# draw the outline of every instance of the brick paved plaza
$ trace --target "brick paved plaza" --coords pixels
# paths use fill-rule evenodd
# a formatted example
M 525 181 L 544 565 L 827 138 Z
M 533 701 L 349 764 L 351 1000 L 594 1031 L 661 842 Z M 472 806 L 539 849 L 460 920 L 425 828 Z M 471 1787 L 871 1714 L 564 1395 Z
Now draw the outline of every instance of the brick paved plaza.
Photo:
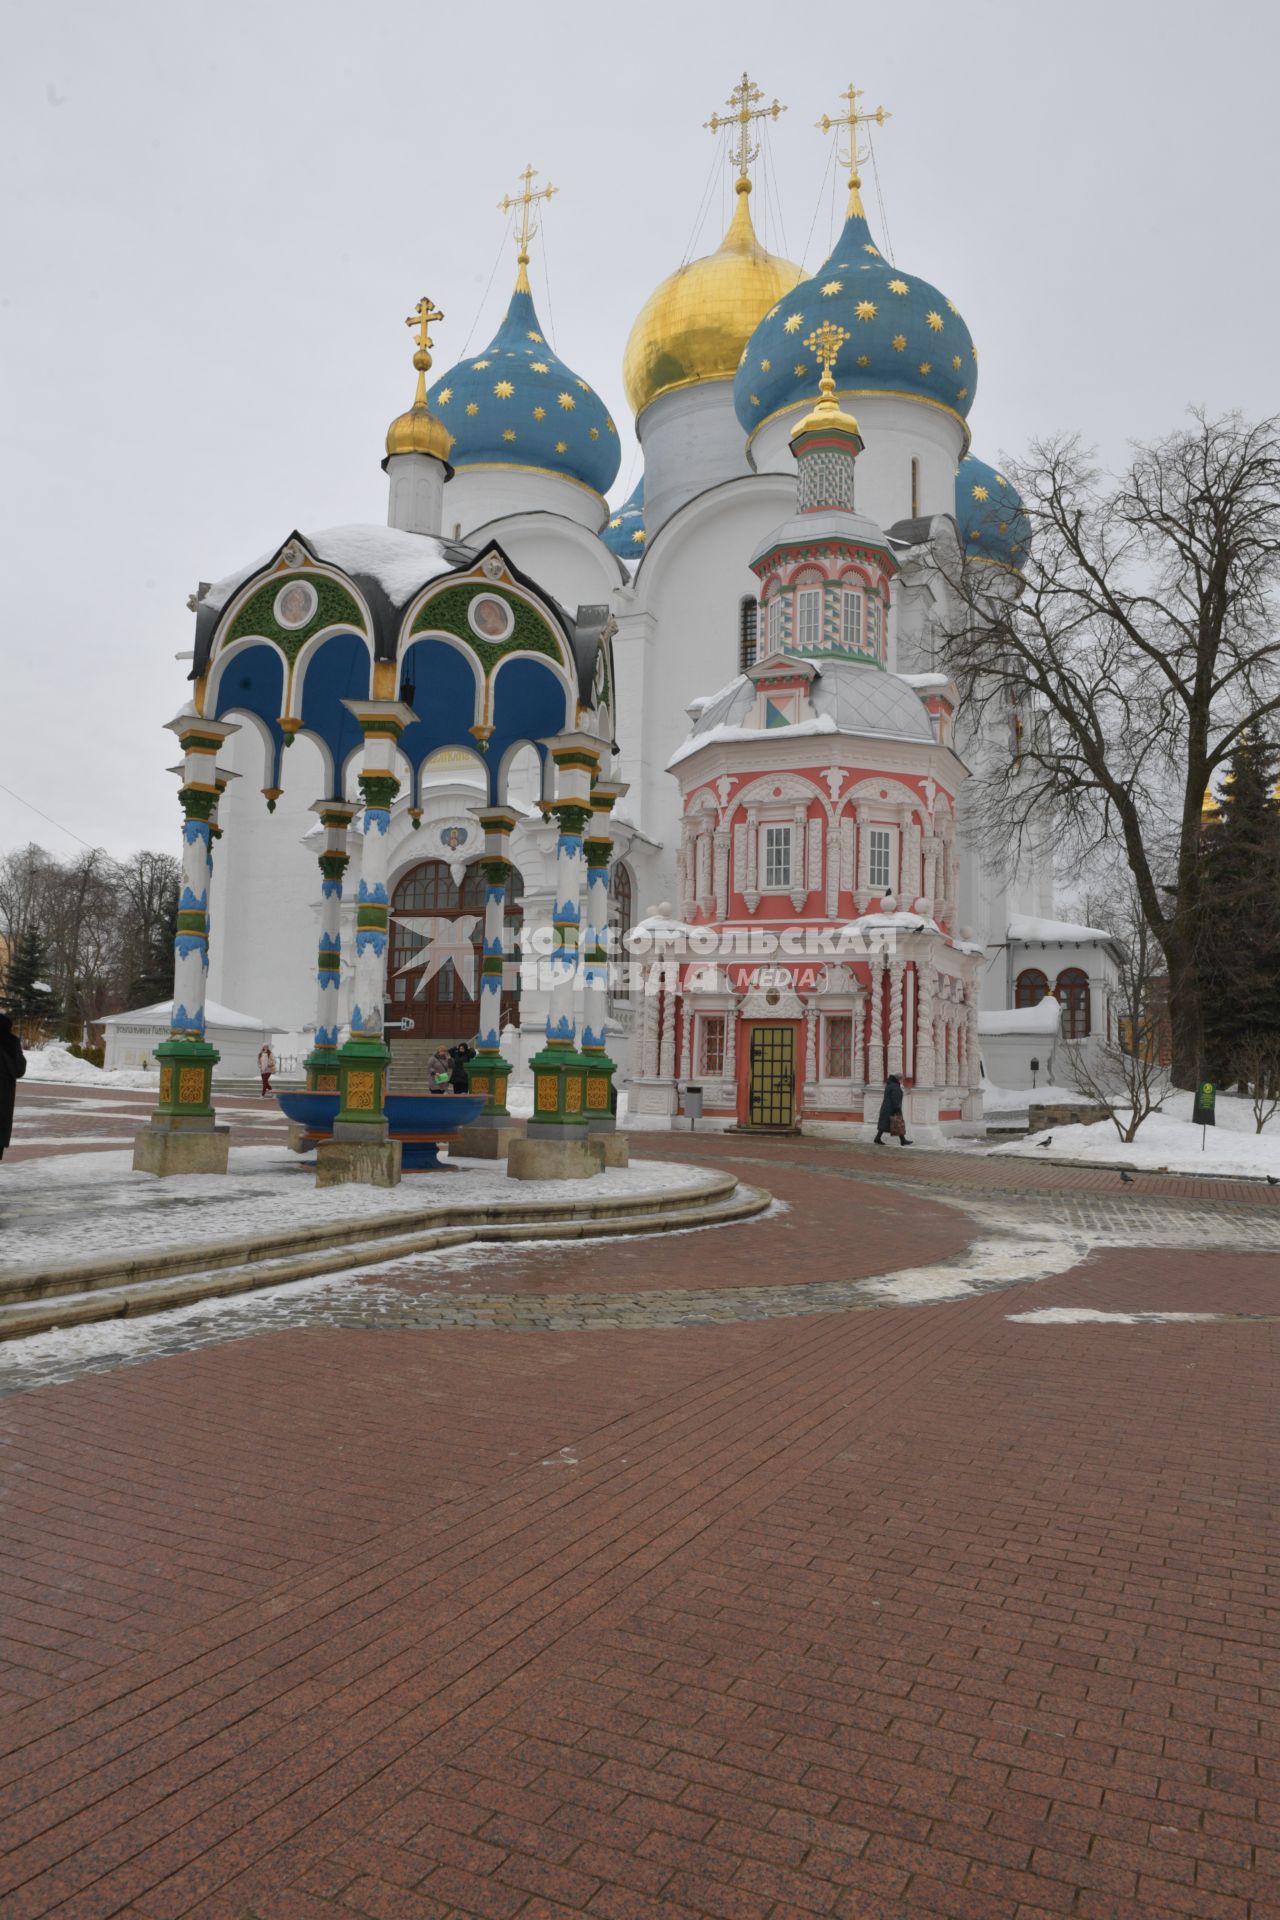
M 1259 1920 L 1280 1915 L 1280 1743 L 1275 1650 L 1280 1194 L 1261 1187 L 1154 1177 L 1122 1191 L 1114 1174 L 803 1141 L 646 1136 L 636 1151 L 730 1167 L 787 1204 L 758 1222 L 653 1241 L 465 1252 L 206 1310 L 129 1351 L 44 1341 L 30 1367 L 0 1349 L 5 1476 L 0 1663 L 0 1913 L 278 1920 L 517 1920 L 955 1916 L 957 1920 Z M 964 1275 L 971 1242 L 1029 1243 L 1052 1227 L 1083 1250 L 1046 1279 L 996 1281 L 941 1304 L 890 1304 L 863 1283 L 921 1266 Z M 135 1121 L 124 1097 L 101 1119 L 34 1088 L 24 1116 L 27 1140 L 117 1143 Z M 1209 1315 L 1205 1320 L 1039 1325 L 1009 1317 L 1048 1307 Z M 259 1105 L 241 1102 L 239 1139 L 279 1137 Z

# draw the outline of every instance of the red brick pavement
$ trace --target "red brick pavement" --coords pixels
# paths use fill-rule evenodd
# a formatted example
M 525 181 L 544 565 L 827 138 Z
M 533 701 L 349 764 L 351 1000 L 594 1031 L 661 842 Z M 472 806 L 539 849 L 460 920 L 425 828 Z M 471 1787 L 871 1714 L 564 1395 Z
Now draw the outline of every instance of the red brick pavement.
M 1277 1324 L 1028 1327 L 1007 1316 L 1043 1304 L 1278 1312 L 1276 1262 L 1264 1255 L 1108 1253 L 1055 1280 L 944 1306 L 656 1332 L 275 1332 L 17 1396 L 0 1406 L 7 1480 L 0 1543 L 8 1708 L 0 1733 L 0 1908 L 6 1920 L 118 1914 L 274 1920 L 472 1916 L 514 1920 L 974 1916 L 982 1920 L 1280 1920 L 1280 1759 L 1274 1655 Z M 806 1146 L 748 1144 L 828 1262 L 877 1197 Z M 737 1245 L 736 1284 L 752 1283 L 765 1224 L 677 1241 L 701 1265 Z M 526 1284 L 546 1287 L 537 1251 Z

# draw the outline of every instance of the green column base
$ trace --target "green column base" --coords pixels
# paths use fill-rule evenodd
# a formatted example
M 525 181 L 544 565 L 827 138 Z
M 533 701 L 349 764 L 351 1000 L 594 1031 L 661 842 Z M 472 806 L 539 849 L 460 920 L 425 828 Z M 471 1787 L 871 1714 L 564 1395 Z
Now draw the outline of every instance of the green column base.
M 586 1070 L 585 1104 L 588 1126 L 591 1131 L 610 1131 L 617 1125 L 612 1104 L 612 1081 L 617 1065 L 602 1051 L 584 1050 L 581 1056 Z
M 211 1099 L 212 1070 L 221 1058 L 219 1052 L 207 1041 L 190 1038 L 174 1038 L 159 1044 L 155 1051 L 160 1068 L 160 1093 L 155 1115 L 187 1121 L 204 1121 L 212 1128 L 216 1118 Z
M 350 1139 L 362 1137 L 383 1138 L 387 1132 L 384 1105 L 387 1070 L 390 1058 L 389 1050 L 381 1039 L 351 1038 L 336 1052 L 339 1107 L 334 1123 L 335 1134 Z
M 586 1128 L 587 1116 L 586 1098 L 589 1058 L 571 1048 L 547 1046 L 530 1061 L 534 1079 L 534 1104 L 529 1126 L 529 1136 L 557 1137 L 576 1136 Z
M 466 1067 L 469 1090 L 473 1093 L 486 1095 L 486 1103 L 476 1124 L 497 1118 L 508 1118 L 507 1093 L 512 1067 L 500 1054 L 490 1054 L 480 1051 Z
M 304 1062 L 307 1091 L 335 1093 L 339 1092 L 339 1049 L 331 1047 L 313 1049 Z

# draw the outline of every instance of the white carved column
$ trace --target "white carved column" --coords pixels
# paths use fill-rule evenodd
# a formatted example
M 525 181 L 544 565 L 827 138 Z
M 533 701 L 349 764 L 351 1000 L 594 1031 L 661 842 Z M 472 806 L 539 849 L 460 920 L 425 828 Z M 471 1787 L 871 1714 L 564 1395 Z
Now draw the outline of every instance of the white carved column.
M 863 1086 L 866 1080 L 863 1059 L 864 1021 L 862 996 L 854 1000 L 852 1016 L 851 1076 L 854 1086 Z
M 889 963 L 889 1026 L 886 1069 L 887 1073 L 901 1075 L 903 1071 L 903 1001 L 905 970 L 905 963 L 900 955 L 894 954 Z
M 714 833 L 714 889 L 716 918 L 723 921 L 728 915 L 730 834 L 727 829 L 720 829 Z
M 692 1079 L 695 1071 L 693 1046 L 695 1021 L 696 1017 L 687 996 L 683 996 L 680 1003 L 681 1025 L 681 1062 L 680 1077 L 686 1082 Z
M 885 1077 L 883 1037 L 883 985 L 886 968 L 886 960 L 883 952 L 878 951 L 872 954 L 870 971 L 871 1003 L 869 1012 L 868 1079 L 871 1085 L 881 1085 Z
M 917 968 L 917 1047 L 915 1080 L 918 1087 L 926 1088 L 934 1086 L 936 1071 L 936 1059 L 933 1035 L 934 1002 L 937 980 L 936 969 L 930 964 L 923 964 Z
M 641 1015 L 641 1072 L 644 1077 L 656 1078 L 658 1074 L 659 1034 L 659 998 L 661 971 L 659 963 L 652 963 L 646 968 L 642 988 Z
M 808 1006 L 805 1010 L 806 1041 L 805 1070 L 807 1086 L 812 1089 L 816 1086 L 818 1079 L 818 1012 L 816 1007 Z
M 966 1061 L 967 1065 L 966 1084 L 971 1093 L 979 1092 L 981 1085 L 981 1054 L 978 1019 L 977 992 L 976 984 L 971 983 L 965 989 L 966 1011 Z
M 759 900 L 759 822 L 757 809 L 751 806 L 748 810 L 746 829 L 746 883 L 744 895 L 749 910 L 754 912 Z
M 856 862 L 857 882 L 855 894 L 855 902 L 859 912 L 864 912 L 871 898 L 870 873 L 869 807 L 860 804 L 856 808 L 857 838 L 857 857 Z
M 725 1013 L 725 1037 L 722 1076 L 725 1083 L 731 1087 L 736 1084 L 736 1037 L 737 1009 L 730 1006 Z
M 914 900 L 923 893 L 923 876 L 921 856 L 921 829 L 919 821 L 913 813 L 908 813 L 905 831 L 905 849 L 904 856 L 906 871 L 901 890 L 903 901 L 914 906 Z
M 659 1058 L 659 1078 L 672 1080 L 675 1076 L 676 965 L 665 961 L 661 967 L 660 977 L 662 986 L 661 1036 Z

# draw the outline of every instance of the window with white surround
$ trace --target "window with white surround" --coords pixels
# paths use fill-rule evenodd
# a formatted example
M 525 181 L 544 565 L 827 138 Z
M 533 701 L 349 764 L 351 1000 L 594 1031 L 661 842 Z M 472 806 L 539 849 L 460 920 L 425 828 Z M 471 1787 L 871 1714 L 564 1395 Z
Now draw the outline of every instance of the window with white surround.
M 788 890 L 792 883 L 792 827 L 788 824 L 765 824 L 762 829 L 763 841 L 763 885 L 766 890 Z
M 698 1072 L 707 1077 L 720 1077 L 724 1070 L 725 1038 L 725 1018 L 723 1014 L 702 1016 L 700 1020 L 700 1043 L 698 1051 Z
M 797 591 L 795 596 L 796 616 L 796 632 L 795 645 L 800 649 L 820 647 L 822 638 L 822 593 L 820 588 L 805 588 Z
M 863 643 L 863 597 L 860 591 L 845 589 L 842 594 L 841 619 L 841 645 L 849 651 L 861 651 Z
M 824 1047 L 823 1054 L 823 1077 L 827 1079 L 848 1079 L 852 1073 L 852 1013 L 826 1015 L 823 1024 Z
M 766 652 L 771 653 L 779 651 L 782 645 L 783 627 L 783 605 L 781 596 L 775 596 L 768 606 L 766 629 Z
M 869 830 L 869 885 L 872 893 L 883 893 L 891 887 L 892 871 L 892 831 L 889 827 L 872 826 Z

